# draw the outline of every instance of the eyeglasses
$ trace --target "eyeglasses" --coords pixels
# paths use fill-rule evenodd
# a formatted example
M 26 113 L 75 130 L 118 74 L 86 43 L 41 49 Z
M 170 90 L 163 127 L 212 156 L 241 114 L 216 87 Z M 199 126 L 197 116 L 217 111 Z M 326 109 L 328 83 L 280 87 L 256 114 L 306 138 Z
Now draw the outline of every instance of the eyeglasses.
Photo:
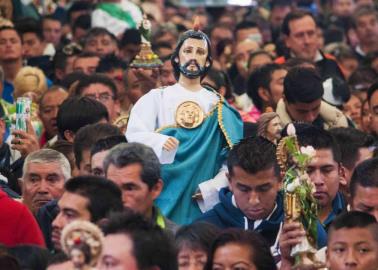
M 103 103 L 105 103 L 109 101 L 114 99 L 114 96 L 110 94 L 106 93 L 102 93 L 98 95 L 94 94 L 90 94 L 84 95 L 86 97 L 97 100 Z
M 78 44 L 73 42 L 73 43 L 68 44 L 66 45 L 62 48 L 62 52 L 67 56 L 71 56 L 80 54 L 82 52 L 83 48 Z

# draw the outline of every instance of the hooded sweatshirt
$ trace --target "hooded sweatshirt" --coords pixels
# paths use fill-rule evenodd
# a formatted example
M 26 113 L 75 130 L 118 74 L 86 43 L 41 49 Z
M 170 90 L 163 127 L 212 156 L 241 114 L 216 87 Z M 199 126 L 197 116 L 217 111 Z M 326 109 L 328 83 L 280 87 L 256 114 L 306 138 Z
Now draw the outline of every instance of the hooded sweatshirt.
M 247 230 L 253 230 L 260 233 L 265 238 L 271 247 L 275 242 L 276 238 L 282 222 L 284 218 L 283 203 L 283 198 L 282 193 L 278 192 L 276 200 L 276 205 L 269 217 L 263 220 L 249 220 L 244 214 L 236 205 L 233 194 L 228 187 L 226 187 L 220 190 L 219 195 L 220 202 L 211 210 L 202 215 L 199 220 L 213 224 L 222 229 L 231 228 L 239 228 Z
M 277 237 L 284 219 L 283 196 L 282 192 L 277 192 L 276 202 L 275 206 L 270 215 L 265 220 L 249 220 L 244 214 L 236 205 L 233 194 L 228 187 L 226 187 L 220 190 L 219 195 L 220 202 L 211 210 L 203 214 L 197 221 L 201 221 L 210 223 L 222 229 L 231 228 L 240 228 L 246 230 L 252 230 L 257 232 L 265 238 L 270 247 L 277 244 Z M 317 240 L 319 249 L 327 244 L 327 235 L 322 225 L 318 221 L 318 238 Z

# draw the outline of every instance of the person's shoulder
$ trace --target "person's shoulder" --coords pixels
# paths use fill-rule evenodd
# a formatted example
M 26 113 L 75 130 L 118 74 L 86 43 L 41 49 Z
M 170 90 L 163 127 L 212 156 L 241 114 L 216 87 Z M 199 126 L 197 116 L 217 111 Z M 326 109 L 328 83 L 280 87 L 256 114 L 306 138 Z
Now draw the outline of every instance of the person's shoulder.
M 218 227 L 223 227 L 223 224 L 218 213 L 213 209 L 219 205 L 221 204 L 219 202 L 218 204 L 214 206 L 214 208 L 204 213 L 194 222 L 204 222 L 212 224 Z
M 28 215 L 32 215 L 26 205 L 24 205 L 21 201 L 10 198 L 6 193 L 0 195 L 0 214 L 1 216 L 11 214 L 14 220 L 25 220 L 25 217 L 28 218 Z
M 142 96 L 138 101 L 138 102 L 141 101 L 154 99 L 158 99 L 162 96 L 164 88 L 158 87 L 160 88 L 156 88 L 152 89 Z
M 323 101 L 321 103 L 320 114 L 321 118 L 322 117 L 325 122 L 325 128 L 328 129 L 334 127 L 348 127 L 348 122 L 346 116 L 337 108 Z

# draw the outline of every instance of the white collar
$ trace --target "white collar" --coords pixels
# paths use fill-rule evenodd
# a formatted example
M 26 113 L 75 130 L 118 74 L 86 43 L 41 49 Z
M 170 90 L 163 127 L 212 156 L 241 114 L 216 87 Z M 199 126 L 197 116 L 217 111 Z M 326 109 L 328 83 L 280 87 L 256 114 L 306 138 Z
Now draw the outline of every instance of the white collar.
M 265 220 L 269 220 L 271 216 L 272 216 L 274 212 L 277 208 L 277 203 L 275 203 L 275 205 L 272 211 L 271 212 L 265 219 L 257 220 L 254 221 L 254 226 L 253 230 L 254 230 Z M 232 205 L 237 208 L 239 208 L 236 203 L 235 197 L 233 194 L 231 200 L 232 201 Z M 248 226 L 248 218 L 246 217 L 244 217 L 245 225 L 245 230 L 249 229 Z
M 319 50 L 317 50 L 315 57 L 314 62 L 318 62 L 324 59 L 323 55 L 321 54 Z
M 355 49 L 355 50 L 358 54 L 362 56 L 366 56 L 366 54 L 363 50 L 362 52 L 362 47 L 361 49 L 360 45 L 357 45 Z

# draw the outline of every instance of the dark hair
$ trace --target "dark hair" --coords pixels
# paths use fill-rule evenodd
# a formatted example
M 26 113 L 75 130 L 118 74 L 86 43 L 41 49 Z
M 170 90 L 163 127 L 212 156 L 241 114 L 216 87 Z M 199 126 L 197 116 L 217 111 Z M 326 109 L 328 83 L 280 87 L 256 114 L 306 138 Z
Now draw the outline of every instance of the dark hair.
M 362 6 L 358 6 L 354 11 L 352 17 L 352 24 L 355 29 L 357 26 L 357 22 L 360 17 L 368 15 L 374 15 L 378 20 L 378 14 L 375 9 L 367 5 L 360 5 Z
M 88 12 L 92 10 L 92 5 L 90 2 L 86 1 L 74 1 L 70 7 L 67 12 L 68 20 L 72 22 L 71 17 L 73 12 L 84 11 L 88 11 Z
M 371 215 L 367 213 L 358 211 L 352 211 L 346 212 L 341 214 L 337 216 L 331 224 L 328 231 L 328 239 L 330 239 L 333 232 L 342 229 L 365 228 L 369 229 L 369 230 L 373 236 L 375 241 L 378 242 L 378 224 L 376 219 Z M 349 236 L 345 235 L 346 239 Z
M 10 255 L 5 247 L 1 246 L 0 255 L 0 269 L 15 270 L 20 270 L 22 269 L 18 261 L 14 256 Z
M 262 236 L 255 232 L 250 231 L 246 231 L 239 229 L 233 228 L 224 230 L 214 241 L 212 245 L 211 250 L 209 254 L 207 264 L 205 268 L 207 270 L 211 270 L 213 266 L 214 260 L 214 255 L 217 249 L 221 247 L 225 246 L 229 244 L 236 244 L 244 246 L 249 248 L 250 258 L 251 262 L 255 265 L 257 270 L 273 270 L 277 269 L 274 259 L 271 253 L 268 245 L 265 241 Z
M 208 53 L 206 61 L 209 61 L 209 66 L 205 68 L 205 72 L 203 77 L 205 76 L 208 71 L 211 67 L 213 62 L 211 54 L 211 44 L 209 39 L 207 35 L 204 33 L 200 31 L 189 30 L 189 31 L 184 32 L 180 37 L 177 45 L 175 49 L 172 54 L 171 61 L 172 66 L 174 71 L 174 75 L 177 81 L 178 80 L 180 75 L 179 66 L 181 64 L 176 62 L 175 59 L 179 57 L 179 52 L 185 40 L 190 39 L 194 39 L 203 40 L 207 43 Z
M 324 90 L 321 77 L 318 74 L 315 69 L 309 68 L 299 67 L 295 67 L 289 70 L 284 80 L 284 93 L 287 103 L 295 103 L 299 102 L 304 103 L 310 103 L 314 101 L 322 98 Z
M 16 33 L 20 39 L 21 43 L 22 42 L 22 38 L 20 33 L 19 33 L 15 27 L 6 25 L 4 26 L 0 26 L 0 32 L 8 30 L 13 30 L 15 33 L 16 31 Z
M 41 24 L 36 20 L 32 18 L 23 18 L 21 19 L 16 21 L 15 23 L 15 27 L 20 34 L 22 35 L 28 33 L 34 33 L 40 41 L 44 41 Z
M 233 29 L 230 29 L 229 25 L 224 23 L 218 23 L 211 25 L 208 27 L 206 32 L 211 39 L 211 36 L 215 29 L 219 28 L 228 30 L 233 34 L 234 34 L 232 30 Z
M 210 247 L 214 240 L 220 232 L 219 228 L 212 224 L 204 222 L 196 222 L 191 224 L 182 226 L 176 233 L 175 238 L 175 244 L 178 252 L 184 248 L 188 248 L 194 250 L 200 250 L 206 252 L 206 255 L 210 251 Z
M 332 134 L 339 146 L 341 154 L 341 162 L 344 166 L 350 170 L 353 170 L 356 162 L 359 157 L 359 148 L 367 148 L 373 146 L 375 142 L 373 136 L 363 132 L 357 129 L 348 127 L 349 128 L 342 127 L 337 128 L 333 128 L 328 131 Z
M 117 99 L 117 89 L 115 84 L 112 79 L 105 75 L 96 73 L 88 76 L 83 77 L 79 82 L 75 89 L 75 95 L 80 96 L 81 96 L 84 89 L 88 87 L 93 84 L 101 84 L 107 86 L 111 91 L 113 95 L 113 99 Z
M 218 92 L 222 86 L 224 86 L 226 91 L 225 94 L 224 99 L 229 100 L 233 98 L 233 87 L 230 79 L 227 73 L 221 70 L 218 70 L 214 68 L 210 68 L 206 76 L 207 77 L 212 81 L 213 81 L 215 85 L 210 87 L 213 88 Z
M 314 21 L 316 24 L 316 21 L 313 16 L 311 12 L 299 9 L 297 10 L 292 11 L 286 15 L 283 21 L 281 31 L 284 35 L 289 36 L 290 34 L 290 28 L 289 26 L 290 22 L 296 20 L 304 18 L 302 17 L 310 16 Z
M 324 149 L 331 150 L 333 155 L 333 159 L 337 162 L 341 162 L 341 157 L 340 148 L 335 139 L 330 132 L 313 125 L 305 123 L 301 123 L 299 124 L 295 123 L 294 125 L 296 129 L 296 133 L 298 138 L 299 144 L 302 146 L 312 146 L 316 150 Z M 283 135 L 287 129 L 287 125 L 283 131 Z
M 106 108 L 103 104 L 98 101 L 91 98 L 83 97 L 72 97 L 65 100 L 60 106 L 57 116 L 57 124 L 59 135 L 62 139 L 65 139 L 64 132 L 67 130 L 71 131 L 75 133 L 82 127 L 88 124 L 96 123 L 103 119 L 109 121 L 109 117 L 108 112 Z
M 122 36 L 120 43 L 120 46 L 121 48 L 129 44 L 133 44 L 137 45 L 141 44 L 141 35 L 138 29 L 126 29 Z
M 83 51 L 81 53 L 77 55 L 75 60 L 76 62 L 76 59 L 83 58 L 90 58 L 95 57 L 100 58 L 97 54 L 93 52 Z
M 97 140 L 95 144 L 92 145 L 91 150 L 91 156 L 95 155 L 97 153 L 104 151 L 109 150 L 115 146 L 122 143 L 127 143 L 127 139 L 126 138 L 124 135 L 113 135 L 115 136 L 110 136 Z
M 360 67 L 355 70 L 350 76 L 348 80 L 348 84 L 350 85 L 351 89 L 352 92 L 367 91 L 367 90 L 374 82 L 376 78 L 376 74 L 372 68 L 368 67 Z
M 240 22 L 241 23 L 236 24 L 235 28 L 235 32 L 239 32 L 237 31 L 242 30 L 252 28 L 258 28 L 258 24 L 256 23 L 257 22 L 244 20 Z
M 172 242 L 168 236 L 159 226 L 155 225 L 148 221 L 146 221 L 142 215 L 129 211 L 125 211 L 122 213 L 115 213 L 110 216 L 108 221 L 103 228 L 105 235 L 118 234 L 123 234 L 131 239 L 133 243 L 132 253 L 135 257 L 139 269 L 149 269 L 155 266 L 156 267 L 162 270 L 177 270 L 177 260 L 176 251 Z
M 57 16 L 53 15 L 44 15 L 41 19 L 42 27 L 44 22 L 44 21 L 49 20 L 51 20 L 59 22 L 61 25 L 62 27 L 63 25 L 63 24 L 60 19 Z
M 43 93 L 39 99 L 39 103 L 38 104 L 41 109 L 43 106 L 43 102 L 46 95 L 56 92 L 61 92 L 59 91 L 66 92 L 67 92 L 65 88 L 61 86 L 57 85 L 52 85 L 48 90 Z
M 143 144 L 137 143 L 124 143 L 118 145 L 112 149 L 106 157 L 104 161 L 104 170 L 106 175 L 110 164 L 118 168 L 123 168 L 131 164 L 139 163 L 142 167 L 141 175 L 142 181 L 148 185 L 149 189 L 153 188 L 159 180 L 161 176 L 160 173 L 160 163 L 158 158 L 152 148 Z
M 273 58 L 271 54 L 264 50 L 258 50 L 253 52 L 252 51 L 249 55 L 248 62 L 248 68 L 250 68 L 250 63 L 254 58 L 258 56 L 263 55 L 268 56 L 273 62 Z M 284 69 L 282 66 L 282 65 L 280 66 Z
M 39 246 L 29 245 L 17 245 L 19 246 L 15 246 L 8 249 L 9 254 L 13 255 L 18 261 L 22 269 L 35 270 L 37 270 L 46 269 L 48 260 L 50 254 L 48 250 L 40 247 Z
M 171 49 L 172 51 L 172 45 L 170 43 L 166 42 L 160 42 L 156 43 L 153 43 L 152 45 L 152 49 L 153 51 L 157 51 L 162 48 Z M 161 60 L 164 62 L 166 61 Z
M 122 196 L 122 192 L 116 184 L 109 180 L 105 178 L 96 176 L 91 176 L 80 176 L 72 178 L 65 183 L 65 192 L 68 192 L 80 195 L 88 199 L 88 210 L 91 215 L 91 222 L 96 222 L 106 217 L 110 213 L 116 211 L 121 211 L 123 208 Z
M 283 7 L 290 6 L 290 8 L 293 4 L 291 0 L 272 0 L 270 3 L 270 10 L 272 10 L 276 7 Z
M 315 70 L 316 66 L 315 63 L 309 60 L 301 58 L 293 57 L 294 58 L 289 58 L 284 64 L 285 67 L 289 70 L 293 68 L 297 68 L 306 66 L 311 65 Z
M 71 86 L 76 82 L 87 76 L 89 76 L 80 71 L 76 71 L 71 73 L 70 73 L 65 76 L 59 83 L 59 85 L 60 85 L 66 89 L 70 89 Z
M 54 70 L 58 70 L 57 69 L 61 70 L 65 70 L 65 69 L 67 65 L 67 58 L 70 57 L 66 55 L 62 50 L 58 50 L 53 57 L 52 62 L 53 62 Z
M 367 100 L 369 101 L 369 105 L 371 103 L 371 99 L 375 92 L 378 91 L 378 82 L 376 82 L 372 84 L 369 88 L 367 94 Z
M 252 100 L 254 105 L 262 112 L 264 108 L 264 102 L 261 98 L 257 90 L 261 87 L 270 91 L 270 83 L 272 79 L 272 76 L 275 71 L 285 69 L 283 66 L 275 63 L 267 64 L 253 71 L 249 76 L 247 83 L 247 89 L 246 91 L 248 95 Z
M 115 69 L 120 69 L 125 70 L 127 67 L 127 63 L 120 58 L 112 54 L 104 56 L 100 61 L 96 69 L 97 74 L 98 73 L 104 73 L 109 72 Z
M 67 159 L 68 160 L 72 171 L 75 169 L 75 163 L 74 152 L 73 143 L 65 140 L 58 139 L 54 144 L 47 148 L 55 150 L 63 154 Z
M 355 168 L 351 178 L 350 187 L 350 192 L 353 199 L 356 194 L 357 186 L 359 185 L 366 188 L 371 187 L 378 188 L 378 158 L 373 158 L 364 161 L 361 163 Z
M 95 124 L 87 125 L 79 129 L 74 139 L 74 150 L 76 167 L 80 169 L 80 164 L 83 158 L 83 150 L 90 150 L 93 145 L 100 139 L 115 135 L 122 136 L 121 131 L 117 127 L 110 124 L 102 123 L 97 123 Z
M 77 18 L 73 23 L 72 30 L 73 34 L 79 28 L 86 30 L 89 30 L 91 27 L 91 16 L 88 14 L 84 14 L 77 17 Z
M 109 36 L 112 41 L 118 46 L 118 41 L 115 35 L 107 30 L 106 28 L 98 27 L 92 27 L 87 34 L 84 39 L 84 44 L 85 44 L 91 39 L 95 37 L 106 35 Z
M 274 167 L 275 174 L 278 178 L 280 174 L 280 169 L 276 157 L 276 146 L 272 143 L 264 138 L 260 137 L 250 137 L 242 140 L 237 144 L 233 147 L 229 153 L 227 161 L 227 165 L 229 173 L 232 177 L 234 167 L 239 167 L 246 171 L 247 173 L 254 174 L 258 173 L 260 171 L 269 169 Z
M 68 256 L 63 252 L 59 252 L 57 253 L 56 253 L 51 256 L 50 257 L 48 261 L 46 269 L 49 266 L 59 264 L 66 262 L 70 260 Z

